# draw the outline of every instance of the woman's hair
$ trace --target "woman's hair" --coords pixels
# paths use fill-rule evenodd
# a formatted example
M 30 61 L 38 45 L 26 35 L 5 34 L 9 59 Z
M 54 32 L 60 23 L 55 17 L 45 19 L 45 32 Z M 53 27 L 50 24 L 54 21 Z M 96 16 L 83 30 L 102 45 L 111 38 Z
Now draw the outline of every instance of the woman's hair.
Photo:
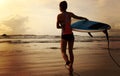
M 65 1 L 60 2 L 60 5 L 59 5 L 62 10 L 66 10 L 67 8 L 67 2 Z

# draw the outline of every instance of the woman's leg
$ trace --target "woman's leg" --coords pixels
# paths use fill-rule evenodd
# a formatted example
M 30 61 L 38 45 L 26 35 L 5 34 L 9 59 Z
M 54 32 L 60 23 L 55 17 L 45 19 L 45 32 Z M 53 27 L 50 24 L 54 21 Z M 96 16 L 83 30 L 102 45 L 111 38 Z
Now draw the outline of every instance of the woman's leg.
M 68 42 L 68 48 L 70 57 L 70 61 L 72 65 L 74 61 L 74 59 L 73 48 L 74 44 L 74 40 L 72 40 Z
M 69 70 L 71 74 L 73 72 L 73 68 L 74 56 L 73 52 L 74 40 L 70 40 L 68 43 L 68 47 L 69 51 L 70 59 L 71 64 L 69 65 L 70 69 L 71 70 Z
M 67 43 L 67 41 L 63 39 L 61 41 L 61 52 L 63 57 L 66 63 L 67 62 L 69 61 L 68 58 L 66 51 Z

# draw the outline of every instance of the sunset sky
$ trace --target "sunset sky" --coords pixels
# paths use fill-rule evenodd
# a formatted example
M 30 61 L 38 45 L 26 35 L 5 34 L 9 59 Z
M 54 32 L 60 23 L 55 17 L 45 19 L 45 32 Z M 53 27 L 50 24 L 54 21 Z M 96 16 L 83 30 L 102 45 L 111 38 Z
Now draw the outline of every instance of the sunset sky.
M 50 35 L 54 35 L 60 34 L 60 30 L 56 29 L 56 20 L 57 14 L 59 14 L 60 13 L 59 8 L 59 4 L 61 0 L 0 0 L 0 34 L 6 33 L 9 34 L 29 34 Z M 66 0 L 68 3 L 68 11 L 70 11 L 77 15 L 81 16 L 86 17 L 90 20 L 91 20 L 108 23 L 109 24 L 112 26 L 112 29 L 120 29 L 120 4 L 119 6 L 120 0 Z

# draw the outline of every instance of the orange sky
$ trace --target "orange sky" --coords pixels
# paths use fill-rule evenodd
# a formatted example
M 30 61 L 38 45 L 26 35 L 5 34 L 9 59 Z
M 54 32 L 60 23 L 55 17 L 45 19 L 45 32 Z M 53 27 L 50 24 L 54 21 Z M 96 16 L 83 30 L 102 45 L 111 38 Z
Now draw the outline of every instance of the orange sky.
M 60 14 L 59 8 L 58 6 L 60 1 L 63 1 L 61 0 L 0 0 L 0 34 L 4 33 L 13 34 L 40 34 L 44 35 L 55 34 L 60 34 L 60 30 L 57 30 L 56 27 L 56 17 L 59 12 Z M 120 14 L 119 16 L 120 11 L 119 8 L 120 10 L 119 0 L 67 0 L 68 2 L 68 11 L 71 11 L 76 14 L 80 16 L 82 16 L 86 17 L 91 20 L 104 22 L 107 23 L 111 24 L 114 29 L 119 29 L 120 27 Z

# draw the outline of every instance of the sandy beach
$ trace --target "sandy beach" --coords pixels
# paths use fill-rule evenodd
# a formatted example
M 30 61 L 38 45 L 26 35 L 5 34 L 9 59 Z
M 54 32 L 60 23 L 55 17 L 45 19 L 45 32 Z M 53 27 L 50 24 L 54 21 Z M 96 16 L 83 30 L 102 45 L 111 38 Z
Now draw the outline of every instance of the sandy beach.
M 60 50 L 60 40 L 59 36 L 34 36 L 30 37 L 24 36 L 11 36 L 8 38 L 4 38 L 0 37 L 0 76 L 69 76 L 68 71 L 64 66 L 65 63 L 63 59 L 62 58 Z M 115 64 L 111 58 L 108 53 L 107 46 L 107 42 L 105 38 L 103 37 L 94 37 L 96 38 L 82 37 L 76 36 L 76 38 L 74 46 L 74 53 L 75 57 L 74 66 L 74 76 L 120 76 L 120 67 L 119 67 Z M 120 37 L 110 37 L 110 50 L 113 57 L 119 65 L 120 63 Z

